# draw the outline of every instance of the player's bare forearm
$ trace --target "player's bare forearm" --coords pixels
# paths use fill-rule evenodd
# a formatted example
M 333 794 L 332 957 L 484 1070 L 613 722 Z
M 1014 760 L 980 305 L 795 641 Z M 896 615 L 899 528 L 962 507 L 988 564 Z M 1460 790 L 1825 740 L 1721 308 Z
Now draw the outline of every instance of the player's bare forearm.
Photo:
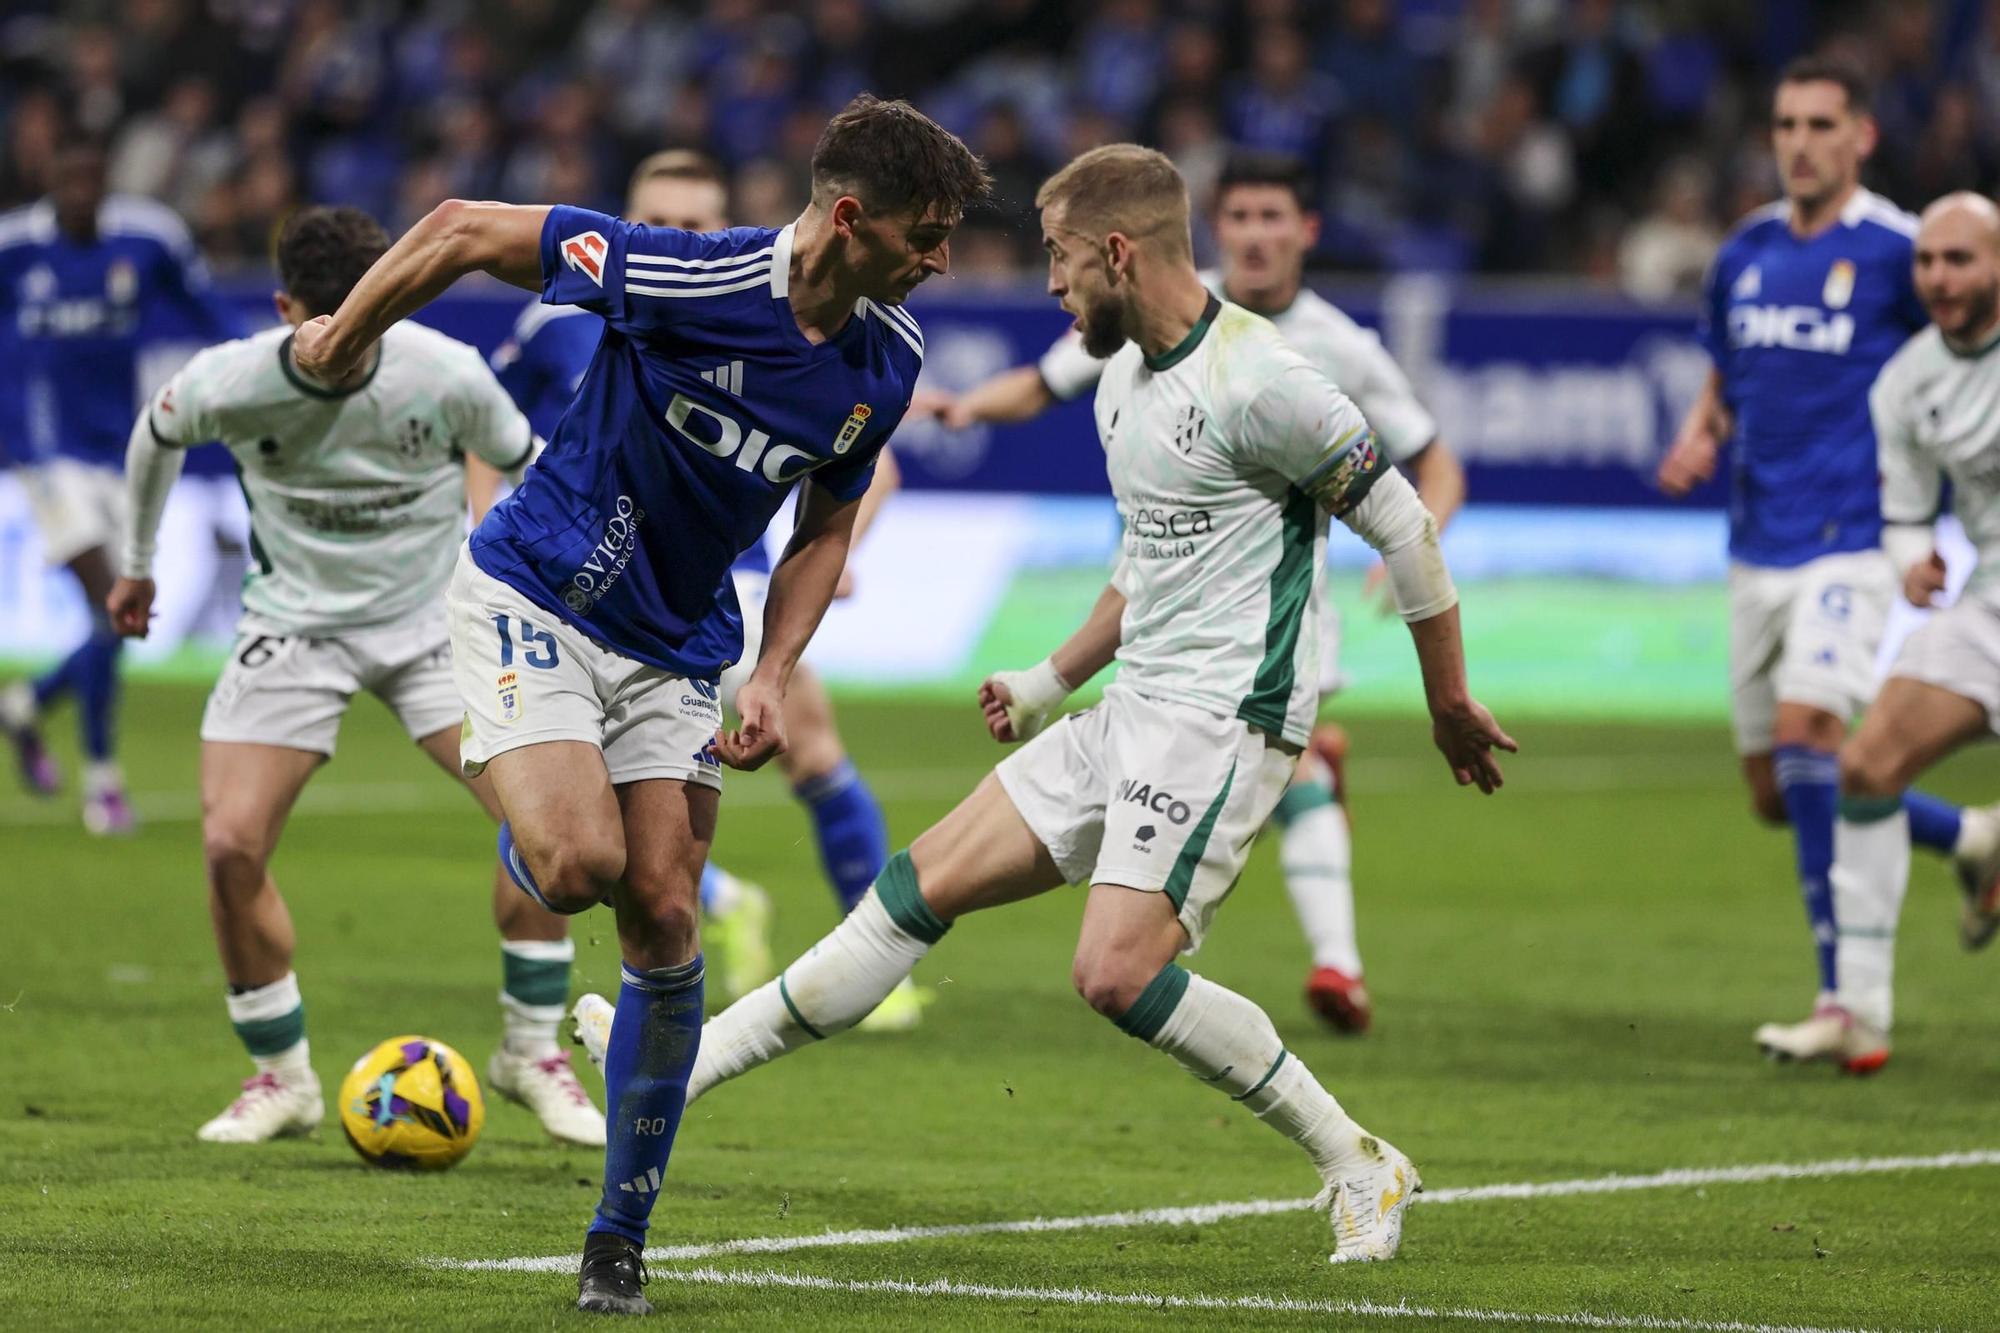
M 857 547 L 871 526 L 885 501 L 899 490 L 901 485 L 900 467 L 890 449 L 885 446 L 878 455 L 875 472 L 870 485 L 861 498 L 855 517 L 850 543 Z
M 1006 424 L 1030 420 L 1048 409 L 1055 400 L 1036 365 L 1024 365 L 1006 371 L 974 387 L 960 397 L 954 417 L 948 424 L 970 425 L 986 422 Z
M 1722 376 L 1719 370 L 1711 368 L 1709 375 L 1695 401 L 1690 407 L 1658 472 L 1657 481 L 1663 491 L 1677 499 L 1713 476 L 1721 443 L 1730 434 L 1733 424 L 1723 396 Z
M 468 454 L 465 461 L 465 484 L 472 526 L 477 527 L 498 500 L 502 477 L 500 470 L 477 456 Z
M 1465 471 L 1460 461 L 1442 438 L 1437 438 L 1421 450 L 1412 461 L 1411 468 L 1419 498 L 1432 515 L 1440 532 L 1448 526 L 1465 501 L 1467 490 Z
M 1409 623 L 1408 628 L 1417 654 L 1428 706 L 1433 715 L 1462 708 L 1470 699 L 1463 649 L 1459 609 L 1455 604 L 1436 615 Z
M 1062 678 L 1073 686 L 1081 686 L 1114 660 L 1121 641 L 1122 618 L 1127 600 L 1114 584 L 1107 584 L 1084 623 L 1050 655 L 1050 661 Z
M 765 611 L 763 648 L 752 677 L 772 687 L 782 696 L 806 646 L 832 599 L 851 547 L 853 528 L 861 501 L 841 501 L 809 483 L 796 529 L 770 576 Z
M 323 332 L 309 349 L 294 344 L 301 369 L 330 377 L 352 365 L 392 325 L 422 308 L 464 276 L 480 270 L 530 290 L 540 287 L 540 236 L 549 207 L 446 200 L 411 228 L 367 271 L 330 318 Z
M 1419 661 L 1432 720 L 1434 741 L 1461 786 L 1475 786 L 1489 795 L 1503 785 L 1503 775 L 1493 751 L 1517 752 L 1518 744 L 1502 730 L 1490 714 L 1470 693 L 1467 681 L 1458 608 L 1455 604 L 1434 615 L 1408 623 Z

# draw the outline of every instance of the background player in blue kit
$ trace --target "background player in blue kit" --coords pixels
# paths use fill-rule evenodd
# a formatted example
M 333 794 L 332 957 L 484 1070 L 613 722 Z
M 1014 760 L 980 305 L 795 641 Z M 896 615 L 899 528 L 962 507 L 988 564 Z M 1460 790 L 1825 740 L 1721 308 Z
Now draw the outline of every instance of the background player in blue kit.
M 94 834 L 128 832 L 134 821 L 114 754 L 114 717 L 121 641 L 107 621 L 103 607 L 117 573 L 108 552 L 122 521 L 125 442 L 138 400 L 137 361 L 146 344 L 163 336 L 167 322 L 210 343 L 242 332 L 234 315 L 210 295 L 206 270 L 180 217 L 151 199 L 106 195 L 104 154 L 98 145 L 81 137 L 65 144 L 53 163 L 48 197 L 0 219 L 0 344 L 19 383 L 7 421 L 0 423 L 7 451 L 22 468 L 47 562 L 69 568 L 81 586 L 92 623 L 84 641 L 43 677 L 0 689 L 0 725 L 10 737 L 29 789 L 54 795 L 60 778 L 42 743 L 37 720 L 42 709 L 69 693 L 77 697 L 84 755 L 83 820 Z
M 888 857 L 887 827 L 879 805 L 845 750 L 826 691 L 807 663 L 799 664 L 784 702 L 787 750 L 777 758 L 791 787 L 811 816 L 822 865 L 844 913 L 864 894 Z M 573 400 L 603 331 L 603 321 L 580 307 L 537 304 L 528 304 L 491 362 L 498 377 L 544 439 L 552 438 L 557 424 Z M 725 1000 L 747 993 L 775 973 L 768 937 L 769 902 L 763 891 L 710 862 L 703 870 L 701 894 L 707 957 Z M 696 232 L 716 232 L 727 228 L 727 188 L 718 165 L 700 153 L 676 148 L 651 155 L 635 168 L 628 187 L 625 214 L 629 221 Z M 723 703 L 732 706 L 736 688 L 754 665 L 762 599 L 771 565 L 761 536 L 741 553 L 729 572 L 744 616 L 744 659 L 723 676 Z M 895 992 L 863 1027 L 908 1029 L 921 1019 L 921 1005 L 914 985 Z M 885 451 L 856 521 L 854 537 L 858 542 L 880 504 L 898 483 L 893 457 Z
M 782 705 L 792 671 L 835 590 L 876 455 L 906 410 L 922 364 L 923 335 L 899 305 L 919 283 L 948 267 L 948 237 L 965 209 L 990 188 L 982 165 L 960 141 L 908 105 L 859 96 L 828 124 L 813 153 L 811 202 L 793 225 L 702 234 L 642 226 L 581 208 L 447 202 L 414 227 L 363 278 L 337 312 L 300 328 L 294 355 L 307 373 L 338 378 L 391 326 L 476 269 L 603 315 L 603 339 L 548 451 L 476 530 L 449 591 L 455 672 L 468 710 L 462 758 L 489 771 L 512 830 L 502 841 L 525 890 L 568 913 L 611 900 L 625 964 L 606 1073 L 609 1135 L 602 1197 L 585 1243 L 578 1306 L 591 1311 L 645 1313 L 640 1253 L 679 1122 L 702 1025 L 702 967 L 697 928 L 698 877 L 715 829 L 722 763 L 754 769 L 785 747 Z M 771 574 L 762 656 L 738 695 L 739 729 L 719 734 L 718 675 L 741 655 L 742 631 L 727 568 L 762 532 L 795 483 L 807 480 L 795 534 Z
M 1882 550 L 1877 452 L 1867 396 L 1880 368 L 1927 319 L 1911 283 L 1915 219 L 1860 185 L 1860 169 L 1877 141 L 1862 76 L 1840 63 L 1810 58 L 1787 67 L 1776 90 L 1772 138 L 1787 197 L 1750 214 L 1725 241 L 1708 276 L 1700 336 L 1715 365 L 1659 472 L 1662 488 L 1679 496 L 1713 475 L 1722 441 L 1733 441 L 1730 517 L 1730 670 L 1736 742 L 1757 815 L 1793 827 L 1801 891 L 1818 947 L 1818 1012 L 1833 1004 L 1837 932 L 1830 881 L 1838 790 L 1837 752 L 1852 717 L 1874 696 L 1876 657 L 1896 583 Z M 1914 841 L 1968 859 L 1988 836 L 1984 818 L 1915 792 L 1905 797 Z M 1756 1040 L 1773 1055 L 1788 1056 L 1782 1025 L 1765 1024 Z

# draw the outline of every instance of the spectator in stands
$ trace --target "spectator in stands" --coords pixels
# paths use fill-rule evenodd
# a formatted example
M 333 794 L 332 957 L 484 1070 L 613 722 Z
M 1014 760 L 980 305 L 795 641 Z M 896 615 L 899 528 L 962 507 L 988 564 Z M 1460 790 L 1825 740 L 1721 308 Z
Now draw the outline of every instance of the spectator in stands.
M 1331 131 L 1339 106 L 1339 95 L 1331 80 L 1308 65 L 1309 44 L 1303 31 L 1287 23 L 1269 23 L 1255 30 L 1251 40 L 1250 69 L 1229 100 L 1228 126 L 1233 141 L 1241 146 L 1291 156 L 1319 168 L 1326 162 Z
M 1652 209 L 1624 234 L 1617 251 L 1618 283 L 1627 294 L 1648 301 L 1696 295 L 1721 238 L 1711 219 L 1712 175 L 1698 158 L 1684 157 L 1670 162 L 1659 177 Z

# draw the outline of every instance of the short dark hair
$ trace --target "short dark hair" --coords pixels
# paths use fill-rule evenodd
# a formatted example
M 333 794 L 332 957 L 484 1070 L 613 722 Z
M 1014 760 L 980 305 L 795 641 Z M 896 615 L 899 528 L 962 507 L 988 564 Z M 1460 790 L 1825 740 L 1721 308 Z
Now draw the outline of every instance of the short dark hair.
M 1866 77 L 1858 67 L 1844 60 L 1827 56 L 1808 55 L 1793 60 L 1783 68 L 1778 81 L 1778 85 L 1818 82 L 1830 82 L 1842 88 L 1848 112 L 1862 116 L 1871 113 L 1872 91 Z
M 715 185 L 726 189 L 726 180 L 720 167 L 714 159 L 699 150 L 688 148 L 670 148 L 650 154 L 636 166 L 628 183 L 628 195 L 646 182 L 656 179 L 667 179 Z
M 1275 186 L 1287 189 L 1304 212 L 1316 210 L 1310 177 L 1302 160 L 1289 154 L 1257 150 L 1240 149 L 1230 152 L 1216 181 L 1214 198 L 1217 205 L 1229 189 L 1240 186 Z
M 303 306 L 310 317 L 335 312 L 366 271 L 386 252 L 390 241 L 382 227 L 366 212 L 350 206 L 310 206 L 294 212 L 284 223 L 276 242 L 276 258 L 283 290 Z
M 829 192 L 852 193 L 872 208 L 892 212 L 917 211 L 920 215 L 935 207 L 954 222 L 971 206 L 987 201 L 993 184 L 980 159 L 957 137 L 902 99 L 884 101 L 864 92 L 851 100 L 825 127 L 812 153 L 811 172 L 814 201 L 825 203 Z

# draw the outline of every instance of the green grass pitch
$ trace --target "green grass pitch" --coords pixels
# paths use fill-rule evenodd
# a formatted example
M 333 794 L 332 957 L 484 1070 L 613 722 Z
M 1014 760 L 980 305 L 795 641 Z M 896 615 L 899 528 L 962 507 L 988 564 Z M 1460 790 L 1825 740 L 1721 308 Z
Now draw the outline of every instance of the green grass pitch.
M 1751 824 L 1722 729 L 1509 721 L 1526 748 L 1495 799 L 1455 790 L 1417 721 L 1373 717 L 1353 725 L 1356 882 L 1378 1030 L 1359 1042 L 1324 1033 L 1297 995 L 1306 964 L 1268 845 L 1260 848 L 1194 968 L 1261 1001 L 1295 1050 L 1362 1121 L 1413 1154 L 1433 1191 L 1694 1168 L 2000 1149 L 1999 960 L 1960 954 L 1949 873 L 1920 859 L 1905 916 L 1896 1057 L 1874 1080 L 1762 1063 L 1748 1039 L 1757 1020 L 1800 1015 L 1812 982 L 1786 837 Z M 542 1327 L 574 1324 L 569 1273 L 465 1271 L 435 1261 L 574 1254 L 598 1188 L 595 1154 L 550 1145 L 523 1110 L 496 1104 L 468 1162 L 446 1176 L 401 1176 L 364 1169 L 330 1120 L 317 1138 L 241 1150 L 197 1144 L 192 1130 L 226 1101 L 248 1068 L 225 1020 L 204 905 L 194 784 L 199 688 L 135 685 L 125 708 L 129 768 L 147 826 L 129 842 L 87 841 L 69 805 L 0 794 L 0 1328 Z M 1332 1269 L 1324 1221 L 1306 1213 L 815 1248 L 656 1264 L 651 1298 L 686 1328 L 1474 1327 L 1477 1311 L 1756 1326 L 1993 1328 L 2000 1255 L 2000 1166 L 1980 1166 L 1450 1203 L 1412 1209 L 1402 1257 L 1390 1265 Z M 1068 891 L 961 923 L 918 973 L 938 998 L 913 1036 L 845 1036 L 725 1087 L 690 1111 L 655 1223 L 658 1244 L 1058 1217 L 1307 1195 L 1316 1183 L 1300 1155 L 1244 1113 L 1086 1010 L 1067 982 L 1079 897 Z M 490 829 L 366 701 L 293 821 L 273 868 L 295 912 L 314 1061 L 328 1086 L 372 1042 L 406 1029 L 436 1034 L 483 1064 L 498 1036 L 498 958 L 488 917 Z M 899 845 L 944 812 L 996 757 L 970 708 L 871 702 L 844 709 L 850 746 L 884 798 Z M 717 856 L 778 899 L 780 954 L 790 958 L 831 922 L 805 819 L 773 775 L 731 776 Z M 616 947 L 603 912 L 579 921 L 579 987 L 615 986 Z M 1953 763 L 1933 785 L 1959 799 L 1993 798 L 2000 767 L 1984 753 Z M 1055 1289 L 1214 1301 L 1194 1309 L 1094 1303 Z M 887 1279 L 960 1285 L 917 1294 L 868 1287 Z M 698 1267 L 730 1282 L 675 1280 Z

